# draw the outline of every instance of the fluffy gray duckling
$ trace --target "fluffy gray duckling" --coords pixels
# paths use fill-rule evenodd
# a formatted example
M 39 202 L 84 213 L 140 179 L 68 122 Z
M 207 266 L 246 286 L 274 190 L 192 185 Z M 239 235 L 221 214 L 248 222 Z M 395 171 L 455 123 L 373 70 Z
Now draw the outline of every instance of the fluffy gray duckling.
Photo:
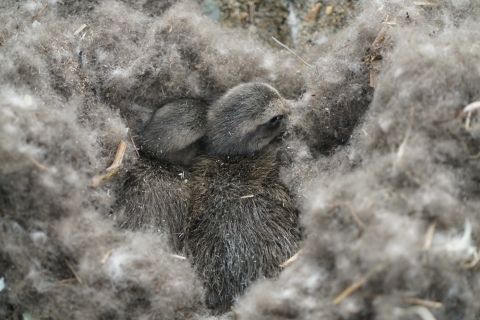
M 209 108 L 205 139 L 206 147 L 210 155 L 199 158 L 192 168 L 192 178 L 190 182 L 192 193 L 192 205 L 185 234 L 185 245 L 190 258 L 198 273 L 203 277 L 206 290 L 206 305 L 218 314 L 227 311 L 237 298 L 253 280 L 263 277 L 276 277 L 280 271 L 279 265 L 295 254 L 301 235 L 298 223 L 298 213 L 286 188 L 279 180 L 275 143 L 286 129 L 285 118 L 289 112 L 289 104 L 273 87 L 260 83 L 247 83 L 235 87 L 229 91 Z
M 136 139 L 142 155 L 133 168 L 129 172 L 119 195 L 118 206 L 124 209 L 120 219 L 122 227 L 134 230 L 159 230 L 164 233 L 176 252 L 182 251 L 182 242 L 186 219 L 190 204 L 190 191 L 187 183 L 189 176 L 188 168 L 195 157 L 201 150 L 201 139 L 205 133 L 206 114 L 207 106 L 202 102 L 194 100 L 182 99 L 168 103 L 156 111 L 143 130 Z

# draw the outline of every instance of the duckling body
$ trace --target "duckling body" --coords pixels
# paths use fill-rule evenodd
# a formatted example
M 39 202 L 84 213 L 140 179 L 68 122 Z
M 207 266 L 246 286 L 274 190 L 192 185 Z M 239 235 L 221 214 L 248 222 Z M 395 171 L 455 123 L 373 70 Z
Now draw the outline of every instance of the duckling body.
M 275 158 L 270 155 L 262 155 L 247 157 L 238 156 L 229 158 L 223 157 L 203 157 L 193 168 L 194 173 L 191 183 L 193 197 L 186 235 L 187 246 L 193 263 L 205 281 L 207 306 L 219 312 L 227 311 L 237 297 L 241 295 L 249 284 L 260 277 L 276 277 L 280 271 L 279 265 L 295 254 L 301 236 L 298 226 L 298 215 L 286 188 L 278 179 L 278 171 Z
M 165 235 L 175 251 L 180 252 L 183 247 L 183 236 L 186 219 L 190 206 L 190 190 L 188 185 L 189 167 L 193 160 L 201 151 L 202 145 L 201 140 L 205 132 L 207 106 L 201 101 L 183 99 L 170 102 L 156 111 L 136 140 L 140 148 L 141 156 L 129 171 L 119 195 L 118 205 L 121 209 L 120 226 L 133 230 L 150 230 L 159 231 Z
M 164 234 L 166 238 L 176 252 L 180 252 L 183 247 L 182 243 L 186 217 L 190 207 L 190 190 L 187 185 L 188 177 L 183 168 L 175 165 L 161 163 L 150 159 L 140 158 L 129 172 L 119 195 L 119 206 L 124 208 L 121 220 L 121 227 L 133 230 L 150 230 Z
M 210 107 L 207 118 L 207 131 L 204 139 L 209 155 L 200 157 L 192 167 L 191 190 L 191 207 L 185 232 L 185 243 L 188 254 L 199 275 L 203 277 L 206 290 L 206 305 L 217 313 L 225 312 L 244 291 L 249 284 L 259 278 L 277 276 L 280 270 L 279 265 L 294 254 L 301 236 L 298 224 L 298 213 L 286 188 L 279 179 L 275 148 L 275 141 L 285 130 L 285 118 L 289 112 L 289 105 L 273 87 L 259 83 L 250 83 L 234 87 Z

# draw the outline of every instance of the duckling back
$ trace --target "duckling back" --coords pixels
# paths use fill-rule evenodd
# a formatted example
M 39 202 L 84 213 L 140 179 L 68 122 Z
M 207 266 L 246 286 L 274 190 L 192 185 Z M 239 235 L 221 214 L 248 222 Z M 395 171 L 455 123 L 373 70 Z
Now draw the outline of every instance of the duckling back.
M 227 311 L 238 296 L 242 294 L 249 284 L 259 278 L 277 276 L 280 271 L 279 265 L 295 254 L 301 236 L 298 225 L 298 213 L 286 188 L 278 179 L 278 171 L 275 159 L 272 155 L 262 154 L 254 157 L 236 157 L 230 158 L 204 157 L 194 166 L 191 184 L 192 190 L 192 210 L 189 217 L 186 232 L 186 241 L 191 259 L 198 272 L 204 279 L 207 306 L 219 312 Z
M 189 99 L 180 99 L 171 102 L 163 106 L 155 112 L 143 130 L 136 139 L 140 148 L 141 156 L 127 174 L 127 177 L 119 194 L 118 207 L 122 208 L 119 219 L 122 227 L 134 230 L 153 230 L 165 234 L 175 251 L 180 252 L 183 247 L 182 243 L 186 219 L 190 206 L 190 190 L 187 184 L 189 177 L 189 166 L 202 148 L 201 140 L 205 133 L 206 111 L 207 107 L 203 102 Z

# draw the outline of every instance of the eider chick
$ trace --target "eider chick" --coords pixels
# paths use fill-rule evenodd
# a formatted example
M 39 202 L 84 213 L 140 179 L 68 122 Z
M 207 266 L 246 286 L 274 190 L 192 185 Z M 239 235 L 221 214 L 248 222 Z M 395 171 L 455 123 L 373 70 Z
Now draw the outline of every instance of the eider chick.
M 289 105 L 273 87 L 261 83 L 250 83 L 237 86 L 229 91 L 209 108 L 207 120 L 206 147 L 210 155 L 199 158 L 192 168 L 191 190 L 192 194 L 192 207 L 188 218 L 185 236 L 185 245 L 190 258 L 198 273 L 203 277 L 206 290 L 206 305 L 217 313 L 226 312 L 249 284 L 259 278 L 277 276 L 280 270 L 279 265 L 295 254 L 301 235 L 298 223 L 298 213 L 286 188 L 280 181 L 276 159 L 276 153 L 273 142 L 286 130 L 285 119 L 289 112 Z
M 201 139 L 205 133 L 206 113 L 207 106 L 202 102 L 184 99 L 171 102 L 165 105 L 156 111 L 144 129 L 136 139 L 142 156 L 128 173 L 119 196 L 118 206 L 124 208 L 123 215 L 120 219 L 121 226 L 133 230 L 158 230 L 166 235 L 174 250 L 178 252 L 182 251 L 182 241 L 186 218 L 190 205 L 190 192 L 187 182 L 189 178 L 189 166 L 201 148 Z

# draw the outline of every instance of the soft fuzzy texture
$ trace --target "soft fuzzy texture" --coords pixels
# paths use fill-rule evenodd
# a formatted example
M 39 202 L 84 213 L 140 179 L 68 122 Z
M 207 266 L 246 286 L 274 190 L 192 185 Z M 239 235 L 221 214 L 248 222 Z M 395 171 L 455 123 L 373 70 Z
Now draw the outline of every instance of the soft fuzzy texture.
M 281 270 L 281 264 L 295 254 L 301 237 L 298 219 L 298 213 L 286 188 L 278 179 L 278 165 L 272 152 L 267 148 L 266 152 L 256 156 L 220 157 L 203 157 L 193 166 L 191 186 L 192 207 L 185 232 L 185 247 L 192 263 L 204 281 L 206 292 L 206 305 L 217 313 L 227 311 L 239 296 L 244 292 L 245 288 L 259 278 L 276 277 Z
M 353 19 L 343 31 L 319 37 L 311 49 L 300 54 L 315 67 L 309 69 L 284 50 L 275 51 L 249 38 L 245 32 L 223 29 L 202 15 L 196 4 L 146 1 L 5 1 L 0 9 L 0 135 L 0 276 L 7 286 L 0 293 L 0 319 L 28 312 L 32 317 L 58 319 L 158 319 L 209 317 L 203 301 L 203 288 L 188 261 L 177 259 L 160 233 L 120 230 L 115 222 L 118 212 L 110 210 L 126 172 L 137 160 L 132 141 L 159 104 L 171 98 L 199 98 L 212 101 L 238 83 L 252 81 L 268 82 L 284 96 L 294 100 L 288 162 L 281 170 L 282 179 L 295 197 L 305 229 L 305 247 L 298 259 L 275 280 L 264 280 L 252 286 L 234 307 L 240 319 L 397 318 L 414 311 L 411 297 L 443 302 L 443 309 L 429 308 L 437 319 L 472 319 L 480 313 L 478 265 L 467 269 L 469 261 L 478 257 L 479 165 L 478 110 L 462 114 L 462 108 L 480 98 L 479 6 L 477 1 L 441 0 L 436 7 L 401 1 L 360 1 Z M 94 189 L 90 181 L 111 164 L 118 142 L 123 139 L 129 143 L 121 173 Z M 369 274 L 369 280 L 337 304 L 332 303 L 343 290 Z M 369 88 L 369 56 L 383 57 L 375 67 L 377 74 L 376 89 Z M 372 46 L 388 15 L 388 24 L 380 46 Z
M 429 308 L 437 319 L 473 319 L 479 312 L 478 297 L 480 293 L 478 269 L 467 265 L 478 257 L 477 241 L 479 212 L 478 156 L 479 148 L 477 116 L 473 111 L 467 131 L 466 113 L 460 113 L 464 107 L 480 98 L 480 51 L 477 43 L 480 35 L 474 12 L 479 13 L 474 4 L 442 1 L 441 6 L 432 8 L 385 3 L 380 6 L 367 3 L 350 30 L 337 37 L 332 49 L 343 47 L 326 58 L 320 58 L 316 63 L 324 82 L 315 71 L 311 71 L 311 81 L 304 100 L 342 84 L 342 92 L 324 94 L 320 107 L 330 95 L 339 99 L 328 107 L 335 123 L 348 122 L 356 107 L 364 105 L 362 83 L 356 79 L 361 57 L 351 47 L 369 44 L 361 40 L 367 35 L 376 36 L 370 31 L 372 19 L 382 20 L 388 15 L 395 24 L 387 25 L 384 44 L 380 50 L 383 60 L 373 98 L 363 122 L 352 133 L 352 138 L 347 146 L 334 149 L 328 157 L 313 158 L 310 149 L 300 145 L 296 150 L 296 165 L 286 171 L 285 177 L 295 189 L 304 206 L 303 222 L 307 238 L 305 249 L 292 267 L 284 272 L 278 281 L 269 281 L 253 287 L 238 305 L 238 313 L 247 318 L 311 318 L 348 319 L 413 317 L 412 298 L 442 302 L 443 308 Z M 369 278 L 357 291 L 333 304 L 335 300 L 345 289 L 365 278 Z M 299 103 L 299 112 L 319 112 L 325 109 Z M 308 122 L 306 132 L 310 134 L 320 130 Z M 359 100 L 345 108 L 337 102 Z M 376 24 L 377 33 L 382 25 Z
M 187 169 L 179 166 L 163 163 L 148 159 L 141 158 L 136 162 L 134 167 L 130 169 L 122 186 L 118 193 L 118 200 L 112 208 L 120 227 L 132 230 L 145 230 L 156 231 L 164 235 L 170 246 L 178 253 L 182 252 L 185 223 L 190 206 L 190 194 L 188 182 L 189 176 Z
M 136 140 L 141 153 L 146 156 L 162 162 L 180 164 L 186 166 L 190 165 L 194 157 L 202 151 L 202 145 L 201 141 L 206 131 L 207 106 L 200 101 L 188 99 L 181 99 L 170 102 L 164 105 L 154 113 L 151 119 Z
M 271 86 L 261 83 L 252 82 L 234 87 L 209 107 L 206 126 L 205 143 L 207 152 L 212 155 L 231 156 L 252 154 L 264 149 L 286 131 L 287 123 L 286 118 L 290 112 L 290 104 Z

